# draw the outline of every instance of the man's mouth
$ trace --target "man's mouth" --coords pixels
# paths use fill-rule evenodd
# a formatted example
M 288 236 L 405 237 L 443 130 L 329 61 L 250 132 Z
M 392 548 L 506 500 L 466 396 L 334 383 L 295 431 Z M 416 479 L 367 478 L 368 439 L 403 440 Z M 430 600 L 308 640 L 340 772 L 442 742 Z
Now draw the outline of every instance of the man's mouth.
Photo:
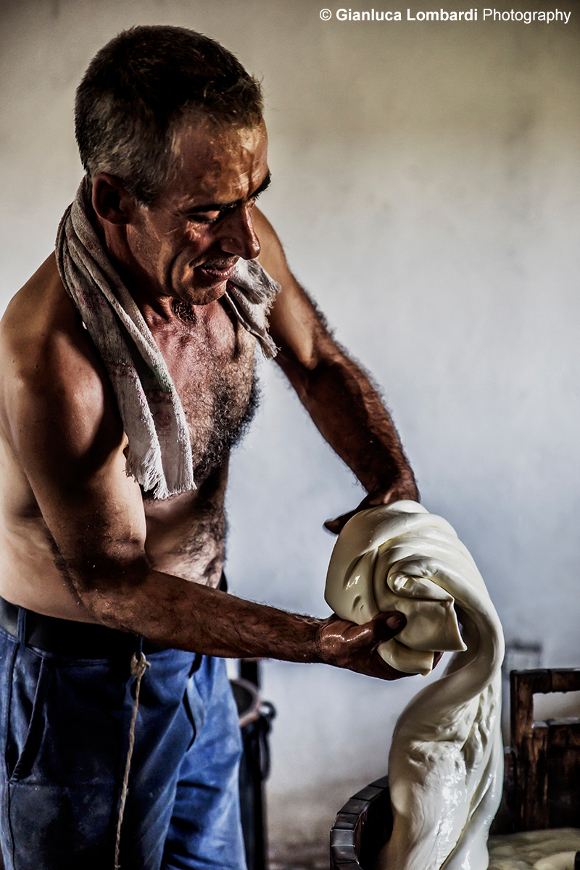
M 212 278 L 222 281 L 229 280 L 234 270 L 238 257 L 233 261 L 230 259 L 221 261 L 219 260 L 213 260 L 207 261 L 198 266 L 195 267 L 195 271 L 199 272 Z

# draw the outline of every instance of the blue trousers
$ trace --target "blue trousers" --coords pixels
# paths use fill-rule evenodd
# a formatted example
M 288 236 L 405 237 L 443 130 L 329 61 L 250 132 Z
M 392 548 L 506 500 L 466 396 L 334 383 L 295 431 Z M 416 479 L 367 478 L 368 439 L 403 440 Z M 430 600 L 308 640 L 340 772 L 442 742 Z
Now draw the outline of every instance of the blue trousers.
M 22 610 L 17 639 L 0 627 L 0 838 L 6 870 L 113 870 L 121 789 L 127 755 L 135 686 L 128 659 L 72 659 L 41 651 L 25 644 L 23 627 L 26 611 Z M 164 650 L 146 656 L 149 663 L 141 685 L 127 800 L 121 828 L 120 870 L 246 870 L 239 812 L 238 767 L 241 750 L 237 713 L 222 660 L 198 656 L 178 650 Z

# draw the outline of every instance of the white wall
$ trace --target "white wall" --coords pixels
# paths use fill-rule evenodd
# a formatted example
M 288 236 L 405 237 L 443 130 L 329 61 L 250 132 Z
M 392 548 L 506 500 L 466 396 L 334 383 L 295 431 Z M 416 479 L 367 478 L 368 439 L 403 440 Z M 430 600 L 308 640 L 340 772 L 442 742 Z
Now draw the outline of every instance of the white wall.
M 477 560 L 501 615 L 508 641 L 543 642 L 543 666 L 580 665 L 578 614 L 580 410 L 578 405 L 580 170 L 578 7 L 574 3 L 570 24 L 500 24 L 480 21 L 471 24 L 322 22 L 313 0 L 219 0 L 4 0 L 0 13 L 0 174 L 3 196 L 0 271 L 2 306 L 50 251 L 59 217 L 81 178 L 72 131 L 73 91 L 92 54 L 115 32 L 134 23 L 174 23 L 198 28 L 227 44 L 266 85 L 274 183 L 262 205 L 282 236 L 295 272 L 316 297 L 339 336 L 382 385 L 419 480 L 425 505 L 451 520 Z M 253 432 L 234 458 L 230 498 L 229 576 L 235 593 L 307 613 L 327 614 L 321 595 L 332 539 L 320 529 L 324 519 L 357 504 L 362 492 L 322 441 L 272 365 L 262 366 L 265 400 Z M 292 839 L 323 831 L 353 787 L 385 773 L 389 734 L 403 704 L 421 685 L 413 679 L 393 686 L 322 667 L 266 663 L 265 692 L 279 710 L 272 739 L 274 760 L 270 789 L 270 813 L 274 837 Z M 410 3 L 399 8 L 440 9 L 440 2 Z M 526 9 L 555 9 L 555 2 L 525 3 Z

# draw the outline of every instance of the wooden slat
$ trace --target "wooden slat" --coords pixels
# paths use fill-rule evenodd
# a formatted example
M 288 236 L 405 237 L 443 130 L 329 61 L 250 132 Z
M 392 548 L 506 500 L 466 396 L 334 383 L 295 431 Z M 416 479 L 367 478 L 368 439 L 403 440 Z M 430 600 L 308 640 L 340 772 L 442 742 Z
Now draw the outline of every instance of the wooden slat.
M 515 801 L 514 786 L 514 752 L 512 748 L 506 748 L 504 751 L 504 779 L 502 799 L 499 809 L 492 823 L 490 831 L 491 835 L 502 834 L 510 834 L 517 830 L 519 826 L 516 822 L 514 806 Z
M 330 841 L 331 854 L 336 866 L 346 863 L 357 863 L 357 856 L 353 840 L 352 831 L 333 828 L 331 832 Z
M 511 716 L 511 734 L 512 744 L 517 757 L 525 735 L 533 728 L 533 694 L 538 693 L 546 693 L 551 691 L 552 679 L 551 672 L 547 670 L 530 670 L 528 671 L 511 671 L 510 676 Z
M 580 668 L 574 668 L 572 669 L 562 669 L 550 671 L 552 677 L 551 684 L 552 682 L 551 692 L 561 692 L 576 691 L 580 690 Z
M 555 827 L 577 826 L 580 815 L 580 719 L 555 719 L 548 722 L 549 733 L 548 750 L 548 800 L 550 824 Z
M 358 792 L 346 802 L 337 815 L 336 820 L 331 832 L 330 853 L 330 865 L 333 870 L 352 870 L 372 867 L 379 851 L 387 840 L 392 828 L 392 814 L 388 789 L 388 777 L 383 777 Z
M 526 736 L 522 746 L 522 753 L 518 761 L 518 767 L 521 774 L 520 785 L 522 790 L 520 798 L 521 804 L 521 817 L 524 830 L 537 830 L 549 827 L 548 795 L 548 738 L 549 730 L 546 722 L 537 722 Z

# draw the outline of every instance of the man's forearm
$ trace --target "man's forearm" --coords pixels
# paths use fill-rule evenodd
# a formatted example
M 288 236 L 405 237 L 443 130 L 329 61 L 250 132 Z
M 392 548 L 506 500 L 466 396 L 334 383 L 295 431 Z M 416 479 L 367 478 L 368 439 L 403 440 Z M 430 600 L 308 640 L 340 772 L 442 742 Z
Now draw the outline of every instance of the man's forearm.
M 82 603 L 101 621 L 112 627 L 142 635 L 158 643 L 204 654 L 228 657 L 273 657 L 290 661 L 312 662 L 320 660 L 317 650 L 317 632 L 322 620 L 285 612 L 269 606 L 254 603 L 211 588 L 148 568 L 141 563 L 117 573 L 114 583 L 109 580 L 106 584 L 97 579 L 97 565 L 94 578 L 80 577 L 78 572 L 71 571 Z
M 280 357 L 279 362 L 322 435 L 355 474 L 368 492 L 393 491 L 394 497 L 418 500 L 418 492 L 414 477 L 394 425 L 378 394 L 363 371 L 344 354 L 338 353 L 330 358 L 323 359 L 309 372 Z
M 235 597 L 146 567 L 145 560 L 140 560 L 130 568 L 117 573 L 115 583 L 109 570 L 107 583 L 96 582 L 100 572 L 95 564 L 95 573 L 92 577 L 69 568 L 69 574 L 85 607 L 99 620 L 110 627 L 142 635 L 157 643 L 194 652 L 225 657 L 265 657 L 294 662 L 321 662 L 387 680 L 404 676 L 386 664 L 376 651 L 379 644 L 395 636 L 405 624 L 405 618 L 399 613 L 381 613 L 366 625 L 358 626 L 334 616 L 322 620 L 290 613 Z

